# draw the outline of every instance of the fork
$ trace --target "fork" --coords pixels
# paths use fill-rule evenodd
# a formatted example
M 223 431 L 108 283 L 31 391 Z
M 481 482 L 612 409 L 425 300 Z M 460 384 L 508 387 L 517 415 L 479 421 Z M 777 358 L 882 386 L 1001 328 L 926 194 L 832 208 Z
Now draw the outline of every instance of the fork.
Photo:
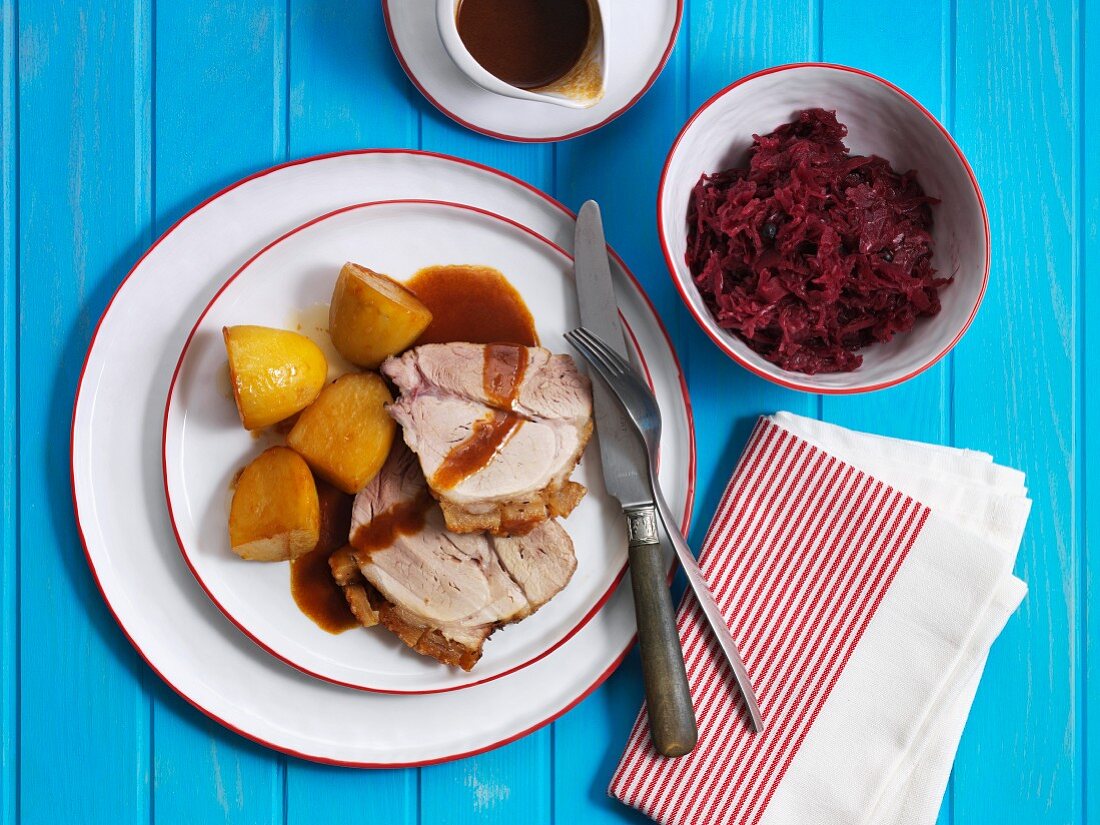
M 648 458 L 650 482 L 659 514 L 692 590 L 696 597 L 708 622 L 726 657 L 745 701 L 754 731 L 758 733 L 763 730 L 762 715 L 745 666 L 722 612 L 674 518 L 657 481 L 657 465 L 662 423 L 660 411 L 656 398 L 647 384 L 631 365 L 596 335 L 583 327 L 565 332 L 565 337 L 601 377 L 616 396 L 645 443 Z

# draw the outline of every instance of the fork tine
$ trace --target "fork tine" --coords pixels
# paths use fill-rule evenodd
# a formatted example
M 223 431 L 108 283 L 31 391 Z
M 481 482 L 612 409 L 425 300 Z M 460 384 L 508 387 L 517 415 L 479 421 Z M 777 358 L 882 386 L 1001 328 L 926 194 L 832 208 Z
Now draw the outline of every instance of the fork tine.
M 605 380 L 609 380 L 610 374 L 605 365 L 602 359 L 598 357 L 585 337 L 579 334 L 578 330 L 571 330 L 564 335 L 571 344 L 583 357 L 586 362 L 602 376 Z
M 606 368 L 613 374 L 620 374 L 621 371 L 615 361 L 609 354 L 611 352 L 595 334 L 583 327 L 577 330 L 578 337 L 584 340 L 589 349 L 595 357 L 599 358 Z
M 631 391 L 640 398 L 645 400 L 641 402 L 652 409 L 653 414 L 660 419 L 660 410 L 656 398 L 650 385 L 636 369 L 605 342 L 589 330 L 582 327 L 574 331 L 578 340 L 584 341 L 588 350 L 600 358 L 601 362 L 614 366 L 615 381 L 619 385 L 617 391 L 621 397 L 624 392 Z
M 582 328 L 583 332 L 587 333 L 590 345 L 618 372 L 622 374 L 633 372 L 632 367 L 614 350 L 605 342 L 586 329 Z
M 632 367 L 622 368 L 622 359 L 588 329 L 581 327 L 565 333 L 565 337 L 586 360 L 594 372 L 598 373 L 611 391 L 617 398 L 650 451 L 655 454 L 660 437 L 661 416 L 656 397 L 644 379 Z
M 574 347 L 578 349 L 588 362 L 599 371 L 606 381 L 610 383 L 615 371 L 609 361 L 594 347 L 590 333 L 582 327 L 566 333 L 566 337 Z

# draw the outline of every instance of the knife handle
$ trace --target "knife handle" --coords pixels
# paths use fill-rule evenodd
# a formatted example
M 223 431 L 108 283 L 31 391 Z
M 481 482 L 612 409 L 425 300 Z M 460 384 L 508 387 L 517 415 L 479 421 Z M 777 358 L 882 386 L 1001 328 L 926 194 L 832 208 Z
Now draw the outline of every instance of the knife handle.
M 658 752 L 667 757 L 679 757 L 691 751 L 697 742 L 697 729 L 667 577 L 664 554 L 660 545 L 654 507 L 626 508 L 629 539 L 629 560 L 638 631 L 638 638 L 647 706 L 652 740 Z

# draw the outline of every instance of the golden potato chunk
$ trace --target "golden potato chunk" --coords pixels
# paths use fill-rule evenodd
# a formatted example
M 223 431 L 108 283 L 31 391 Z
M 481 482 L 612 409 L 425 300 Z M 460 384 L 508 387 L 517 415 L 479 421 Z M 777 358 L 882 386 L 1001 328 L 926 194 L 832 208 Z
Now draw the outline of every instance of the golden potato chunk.
M 387 276 L 350 262 L 344 265 L 336 281 L 329 312 L 329 330 L 334 345 L 339 353 L 351 363 L 374 370 L 388 357 L 404 350 L 416 340 L 432 320 L 432 313 L 409 289 Z
M 378 473 L 390 450 L 396 427 L 385 408 L 393 399 L 383 379 L 377 373 L 354 373 L 345 375 L 325 387 L 315 402 L 304 410 L 287 436 L 287 443 L 304 458 L 318 475 L 346 493 L 355 494 Z
M 320 510 L 316 484 L 307 464 L 297 453 L 285 447 L 272 447 L 261 454 L 244 469 L 237 482 L 232 501 L 229 519 L 230 540 L 233 551 L 243 559 L 261 561 L 283 561 L 297 558 L 313 550 L 317 545 L 320 534 Z
M 228 356 L 231 383 L 242 423 L 246 429 L 255 430 L 275 424 L 302 410 L 316 399 L 327 378 L 327 362 L 321 349 L 307 337 L 294 332 L 259 326 L 244 325 L 222 328 Z

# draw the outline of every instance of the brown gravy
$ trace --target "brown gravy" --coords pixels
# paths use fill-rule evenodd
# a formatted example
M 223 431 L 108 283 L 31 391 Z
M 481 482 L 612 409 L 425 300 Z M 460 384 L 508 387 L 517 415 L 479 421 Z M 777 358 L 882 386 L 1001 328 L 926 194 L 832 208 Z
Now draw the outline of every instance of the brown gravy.
M 519 88 L 530 89 L 546 86 L 562 78 L 576 65 L 583 55 L 589 38 L 591 17 L 588 0 L 462 0 L 457 13 L 458 33 L 469 52 L 480 65 L 501 80 Z
M 358 622 L 351 612 L 341 588 L 333 579 L 328 559 L 336 550 L 345 545 L 350 528 L 353 497 L 343 493 L 325 482 L 318 480 L 317 485 L 321 516 L 320 537 L 316 550 L 290 562 L 292 596 L 300 610 L 322 629 L 335 635 L 358 626 Z
M 442 343 L 461 341 L 485 344 L 503 342 L 537 347 L 538 339 L 533 317 L 519 293 L 498 270 L 486 266 L 445 265 L 428 267 L 417 272 L 405 285 L 433 312 L 433 320 L 415 344 Z
M 351 538 L 351 544 L 358 551 L 360 559 L 364 559 L 372 552 L 390 547 L 399 535 L 410 535 L 418 532 L 423 528 L 427 512 L 433 500 L 428 492 L 424 491 L 416 499 L 393 506 L 374 518 L 369 525 L 360 527 Z

